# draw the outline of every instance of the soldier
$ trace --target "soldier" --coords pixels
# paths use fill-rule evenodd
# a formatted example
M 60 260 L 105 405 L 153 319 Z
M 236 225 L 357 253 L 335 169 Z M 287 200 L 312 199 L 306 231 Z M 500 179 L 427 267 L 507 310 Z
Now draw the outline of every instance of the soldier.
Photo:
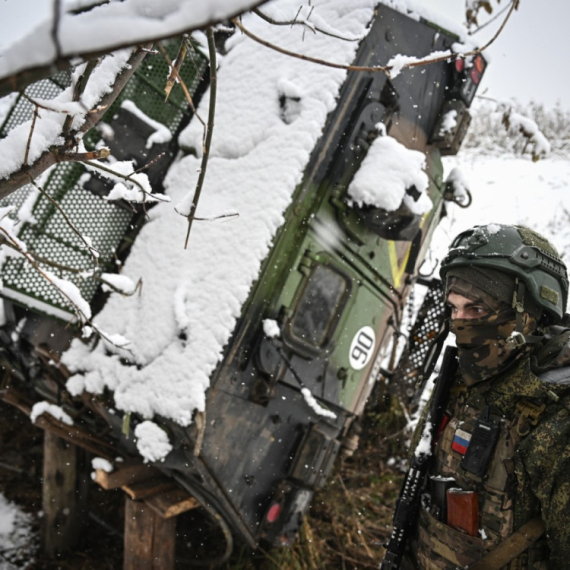
M 402 568 L 457 570 L 461 568 L 527 570 L 570 568 L 570 329 L 563 328 L 568 290 L 567 270 L 554 247 L 542 236 L 524 227 L 491 224 L 463 232 L 453 242 L 441 269 L 449 312 L 449 329 L 456 336 L 458 371 L 451 384 L 440 424 L 433 429 L 433 452 L 421 508 Z

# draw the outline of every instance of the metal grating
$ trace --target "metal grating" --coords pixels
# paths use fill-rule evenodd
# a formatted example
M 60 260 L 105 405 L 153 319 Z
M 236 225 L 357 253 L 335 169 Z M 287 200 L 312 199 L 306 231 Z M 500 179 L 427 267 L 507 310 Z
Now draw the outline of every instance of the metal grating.
M 27 200 L 35 200 L 32 210 L 34 223 L 21 223 L 18 236 L 26 245 L 29 251 L 62 267 L 57 268 L 45 263 L 37 263 L 40 267 L 74 283 L 79 289 L 84 299 L 90 302 L 98 289 L 99 281 L 88 276 L 94 269 L 96 273 L 114 271 L 116 266 L 114 255 L 132 221 L 133 213 L 130 208 L 121 208 L 86 189 L 85 185 L 92 175 L 82 164 L 62 163 L 55 167 L 42 187 L 45 192 L 59 203 L 68 218 L 82 235 L 91 238 L 93 246 L 100 254 L 97 266 L 83 242 L 69 226 L 61 212 L 32 185 L 27 185 L 0 202 L 0 207 L 11 205 L 16 207 L 11 217 L 17 221 L 18 211 Z M 169 68 L 160 54 L 148 57 L 104 116 L 102 120 L 112 125 L 123 100 L 132 100 L 143 113 L 168 127 L 173 133 L 177 132 L 185 115 L 189 117 L 191 112 L 181 88 L 175 86 L 167 103 L 164 102 L 164 84 Z M 73 317 L 73 309 L 54 287 L 50 284 L 22 257 L 10 257 L 2 267 L 2 295 L 32 309 L 67 320 Z M 51 99 L 71 84 L 71 72 L 63 72 L 49 79 L 40 81 L 28 87 L 25 92 L 32 98 Z M 192 61 L 185 61 L 180 72 L 191 94 L 195 94 L 207 65 L 207 58 L 196 52 Z M 16 100 L 0 131 L 1 138 L 13 128 L 31 119 L 34 105 L 20 95 Z M 101 136 L 97 129 L 92 129 L 85 139 L 87 148 L 93 148 Z M 172 41 L 164 46 L 174 60 L 180 42 Z
M 59 211 L 44 197 L 38 198 L 33 213 L 36 224 L 25 223 L 18 235 L 26 244 L 29 251 L 62 266 L 84 272 L 112 271 L 114 266 L 114 252 L 131 223 L 132 214 L 83 189 L 83 184 L 90 175 L 81 164 L 62 164 L 56 169 L 43 189 L 51 196 L 56 198 L 72 224 L 80 230 L 81 234 L 90 238 L 94 248 L 100 252 L 99 264 L 95 265 L 93 258 L 86 249 L 84 243 L 69 226 Z M 27 261 L 20 258 L 10 258 L 3 267 L 4 295 L 22 303 L 22 296 L 29 297 L 32 308 L 63 318 L 65 312 L 70 319 L 73 315 L 72 309 L 65 300 Z M 98 289 L 98 281 L 88 277 L 83 277 L 75 272 L 56 268 L 40 261 L 40 267 L 74 283 L 87 301 L 91 300 Z
M 413 325 L 410 330 L 409 341 L 402 354 L 390 382 L 394 386 L 398 393 L 404 395 L 404 399 L 409 402 L 414 396 L 416 380 L 433 341 L 434 341 L 445 317 L 444 306 L 444 294 L 442 284 L 439 279 L 432 279 L 429 284 L 427 293 Z

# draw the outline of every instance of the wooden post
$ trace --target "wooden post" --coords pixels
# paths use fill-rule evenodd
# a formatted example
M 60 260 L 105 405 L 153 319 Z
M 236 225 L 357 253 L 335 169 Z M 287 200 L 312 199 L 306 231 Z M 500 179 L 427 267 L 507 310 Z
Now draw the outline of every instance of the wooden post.
M 43 545 L 44 551 L 48 556 L 53 557 L 74 547 L 80 535 L 81 527 L 78 506 L 83 500 L 79 498 L 77 474 L 77 447 L 50 432 L 44 431 L 43 494 Z
M 143 502 L 130 499 L 126 496 L 125 515 L 124 554 L 124 563 L 123 570 L 174 570 L 175 560 L 176 517 L 168 518 L 162 518 L 151 508 Z

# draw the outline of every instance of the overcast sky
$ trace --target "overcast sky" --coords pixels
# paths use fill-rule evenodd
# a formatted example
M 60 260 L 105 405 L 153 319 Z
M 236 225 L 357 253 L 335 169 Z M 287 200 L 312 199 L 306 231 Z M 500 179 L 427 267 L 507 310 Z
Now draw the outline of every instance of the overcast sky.
M 490 50 L 491 61 L 480 93 L 502 100 L 517 99 L 523 103 L 533 99 L 551 107 L 559 100 L 566 109 L 570 109 L 570 84 L 561 55 L 566 53 L 568 46 L 568 23 L 570 19 L 570 0 L 521 0 L 519 10 L 514 13 L 506 28 Z M 0 0 L 0 49 L 21 36 L 38 22 L 48 17 L 53 0 Z M 464 0 L 420 0 L 459 22 L 464 20 Z M 475 36 L 483 41 L 496 30 L 500 23 L 500 19 Z M 502 0 L 500 7 L 507 5 L 507 0 Z

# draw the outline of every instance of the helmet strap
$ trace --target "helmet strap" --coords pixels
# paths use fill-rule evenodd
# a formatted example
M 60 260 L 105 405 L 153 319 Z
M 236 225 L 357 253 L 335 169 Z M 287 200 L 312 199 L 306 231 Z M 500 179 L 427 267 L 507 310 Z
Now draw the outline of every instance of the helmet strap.
M 539 343 L 545 338 L 539 334 L 523 334 L 524 325 L 523 321 L 524 307 L 524 296 L 526 291 L 526 287 L 524 281 L 522 281 L 517 277 L 515 281 L 515 289 L 513 293 L 513 297 L 512 306 L 515 311 L 516 317 L 516 326 L 515 331 L 519 337 L 517 341 L 519 345 L 525 344 L 529 345 Z
M 516 316 L 516 332 L 523 334 L 523 323 L 522 318 L 524 311 L 524 296 L 526 288 L 524 281 L 519 280 L 516 276 L 515 283 L 515 288 L 513 294 L 512 308 L 515 310 Z

